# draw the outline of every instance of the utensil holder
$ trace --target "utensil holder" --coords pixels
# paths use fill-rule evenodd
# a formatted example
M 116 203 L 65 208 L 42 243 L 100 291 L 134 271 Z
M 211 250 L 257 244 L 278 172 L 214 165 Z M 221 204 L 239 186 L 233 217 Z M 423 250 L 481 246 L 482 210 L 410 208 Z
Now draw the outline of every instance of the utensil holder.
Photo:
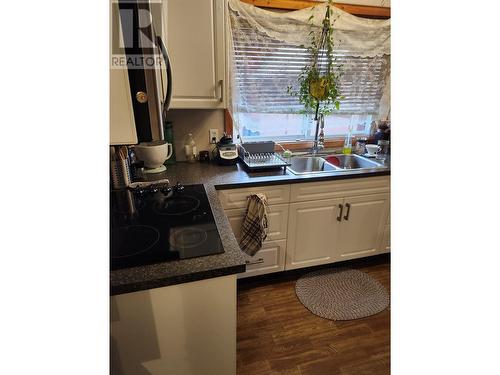
M 123 189 L 129 186 L 131 182 L 130 170 L 127 159 L 120 160 L 111 160 L 111 170 L 112 184 L 114 189 Z

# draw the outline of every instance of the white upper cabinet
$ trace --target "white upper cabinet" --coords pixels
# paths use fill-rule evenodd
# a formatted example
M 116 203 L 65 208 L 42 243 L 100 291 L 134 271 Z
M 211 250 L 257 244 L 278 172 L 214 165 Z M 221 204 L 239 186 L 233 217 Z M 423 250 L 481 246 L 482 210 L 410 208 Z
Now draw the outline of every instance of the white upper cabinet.
M 127 69 L 110 69 L 110 144 L 114 145 L 137 144 L 138 140 L 136 130 L 129 82 Z
M 226 99 L 225 56 L 225 0 L 163 0 L 163 35 L 170 55 L 173 79 L 171 108 L 225 108 Z

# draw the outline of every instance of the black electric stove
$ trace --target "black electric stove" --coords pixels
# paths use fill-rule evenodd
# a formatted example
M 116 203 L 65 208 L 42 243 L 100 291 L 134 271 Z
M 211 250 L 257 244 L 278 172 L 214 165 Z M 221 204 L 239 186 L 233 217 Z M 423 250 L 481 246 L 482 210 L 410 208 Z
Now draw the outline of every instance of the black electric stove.
M 153 185 L 149 187 L 132 190 L 115 191 L 111 192 L 111 270 L 131 267 L 216 254 L 224 252 L 220 238 L 206 193 L 203 185 L 189 185 L 183 186 L 179 184 L 172 187 L 165 185 Z

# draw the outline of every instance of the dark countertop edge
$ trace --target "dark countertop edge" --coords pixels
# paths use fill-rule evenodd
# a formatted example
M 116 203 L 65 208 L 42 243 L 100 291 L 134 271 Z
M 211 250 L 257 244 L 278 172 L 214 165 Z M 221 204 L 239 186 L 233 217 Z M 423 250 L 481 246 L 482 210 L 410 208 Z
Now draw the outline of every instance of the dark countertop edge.
M 145 291 L 152 289 L 198 281 L 245 272 L 245 264 L 241 265 L 238 265 L 209 270 L 204 271 L 173 276 L 167 276 L 164 278 L 120 285 L 114 286 L 110 285 L 110 296 L 130 293 L 134 292 Z
M 214 184 L 215 190 L 232 189 L 247 187 L 274 185 L 293 184 L 297 183 L 312 182 L 361 178 L 391 175 L 390 169 L 385 169 L 380 171 L 367 171 L 356 173 L 342 173 L 327 175 L 320 175 L 292 176 L 288 175 L 263 177 L 256 177 L 257 181 L 248 181 Z

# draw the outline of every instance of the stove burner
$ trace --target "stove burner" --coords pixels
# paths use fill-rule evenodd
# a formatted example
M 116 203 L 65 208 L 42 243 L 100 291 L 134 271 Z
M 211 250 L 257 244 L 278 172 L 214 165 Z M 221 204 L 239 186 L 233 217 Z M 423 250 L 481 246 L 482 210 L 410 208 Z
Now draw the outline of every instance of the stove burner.
M 186 229 L 174 230 L 171 232 L 169 241 L 172 246 L 176 248 L 186 249 L 187 248 L 193 248 L 198 246 L 207 240 L 208 236 L 206 231 L 202 229 L 196 228 L 184 228 Z
M 192 212 L 197 210 L 200 205 L 200 201 L 196 198 L 192 196 L 187 195 L 178 196 L 168 197 L 154 203 L 153 208 L 154 212 L 161 215 L 184 215 Z
M 112 258 L 125 258 L 145 252 L 150 249 L 159 241 L 160 235 L 159 231 L 153 227 L 145 225 L 132 225 L 115 228 L 111 230 Z

